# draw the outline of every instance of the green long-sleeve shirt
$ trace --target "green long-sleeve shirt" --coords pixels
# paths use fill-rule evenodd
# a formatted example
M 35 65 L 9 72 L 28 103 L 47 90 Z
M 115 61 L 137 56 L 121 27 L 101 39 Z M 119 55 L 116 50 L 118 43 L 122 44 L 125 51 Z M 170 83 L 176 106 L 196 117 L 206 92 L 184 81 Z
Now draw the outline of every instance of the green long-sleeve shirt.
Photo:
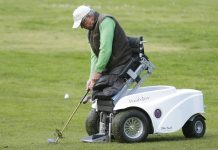
M 112 49 L 113 39 L 114 35 L 115 23 L 113 19 L 109 17 L 106 17 L 102 22 L 99 27 L 100 33 L 100 46 L 99 48 L 100 50 L 98 58 L 97 57 L 94 53 L 95 52 L 91 51 L 91 61 L 90 76 L 95 72 L 102 73 L 105 68 L 110 58 L 112 53 Z

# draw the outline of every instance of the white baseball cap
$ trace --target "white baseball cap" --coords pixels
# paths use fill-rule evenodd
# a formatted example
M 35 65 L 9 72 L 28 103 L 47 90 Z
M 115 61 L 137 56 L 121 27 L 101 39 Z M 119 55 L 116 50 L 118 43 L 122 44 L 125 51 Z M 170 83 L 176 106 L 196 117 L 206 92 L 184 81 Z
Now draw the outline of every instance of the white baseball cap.
M 83 5 L 82 5 L 78 7 L 74 10 L 73 15 L 74 23 L 72 28 L 78 28 L 80 25 L 83 18 L 84 17 L 89 13 L 91 9 L 90 8 L 90 7 Z

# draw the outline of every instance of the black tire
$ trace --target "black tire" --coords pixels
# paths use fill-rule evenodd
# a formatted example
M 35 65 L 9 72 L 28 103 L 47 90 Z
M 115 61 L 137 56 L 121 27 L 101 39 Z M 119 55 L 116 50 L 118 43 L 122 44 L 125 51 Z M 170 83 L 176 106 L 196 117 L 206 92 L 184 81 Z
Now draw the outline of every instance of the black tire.
M 188 138 L 199 138 L 203 137 L 205 133 L 206 127 L 205 121 L 203 117 L 199 115 L 200 116 L 196 116 L 193 121 L 187 121 L 185 125 L 184 125 L 182 129 L 183 133 L 184 136 Z
M 95 109 L 92 109 L 89 113 L 86 120 L 86 131 L 88 135 L 93 135 L 99 132 L 99 124 L 100 118 L 98 114 Z
M 126 142 L 131 143 L 136 142 L 140 142 L 146 139 L 148 135 L 148 120 L 146 116 L 140 111 L 136 110 L 126 110 L 128 111 L 123 111 L 116 114 L 113 120 L 112 125 L 112 132 L 116 140 L 120 142 Z

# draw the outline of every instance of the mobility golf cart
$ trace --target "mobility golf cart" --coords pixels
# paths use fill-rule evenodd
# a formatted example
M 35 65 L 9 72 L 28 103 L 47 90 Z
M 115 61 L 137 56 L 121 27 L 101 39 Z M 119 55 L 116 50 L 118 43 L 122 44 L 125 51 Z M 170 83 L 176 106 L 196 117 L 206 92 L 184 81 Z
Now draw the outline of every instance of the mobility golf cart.
M 93 100 L 92 109 L 89 114 L 86 121 L 86 130 L 89 136 L 82 139 L 83 142 L 110 142 L 112 138 L 120 142 L 140 142 L 146 139 L 149 134 L 158 134 L 175 132 L 182 129 L 184 136 L 188 138 L 199 138 L 203 136 L 206 128 L 204 115 L 204 110 L 203 95 L 201 91 L 190 89 L 177 89 L 172 86 L 153 86 L 139 87 L 143 82 L 152 72 L 154 67 L 147 57 L 144 53 L 143 38 L 134 38 L 130 37 L 129 40 L 130 46 L 132 47 L 134 56 L 131 61 L 124 70 L 126 78 L 126 83 L 120 91 L 109 100 L 105 100 L 97 99 Z

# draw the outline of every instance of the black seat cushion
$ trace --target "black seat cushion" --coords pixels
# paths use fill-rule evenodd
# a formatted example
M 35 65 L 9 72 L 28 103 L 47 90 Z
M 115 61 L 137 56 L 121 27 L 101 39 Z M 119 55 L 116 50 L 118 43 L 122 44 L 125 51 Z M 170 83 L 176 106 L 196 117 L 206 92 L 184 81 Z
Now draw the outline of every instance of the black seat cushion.
M 106 100 L 97 100 L 97 110 L 100 111 L 109 112 L 113 112 L 114 105 L 112 100 L 110 99 Z

